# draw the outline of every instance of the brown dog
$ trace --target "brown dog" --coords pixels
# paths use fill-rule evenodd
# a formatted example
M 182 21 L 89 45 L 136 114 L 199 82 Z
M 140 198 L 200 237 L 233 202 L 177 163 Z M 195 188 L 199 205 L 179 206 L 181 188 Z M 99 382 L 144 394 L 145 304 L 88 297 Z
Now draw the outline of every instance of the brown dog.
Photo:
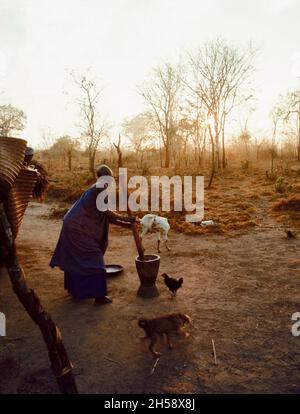
M 186 323 L 187 324 L 191 323 L 191 318 L 187 315 L 180 313 L 175 313 L 152 319 L 139 319 L 138 326 L 142 328 L 145 332 L 146 336 L 145 338 L 150 338 L 151 342 L 149 346 L 149 349 L 156 359 L 162 355 L 155 351 L 154 347 L 159 337 L 162 337 L 165 333 L 170 350 L 173 346 L 170 342 L 169 333 L 175 332 L 184 336 L 187 337 L 189 334 L 182 330 Z

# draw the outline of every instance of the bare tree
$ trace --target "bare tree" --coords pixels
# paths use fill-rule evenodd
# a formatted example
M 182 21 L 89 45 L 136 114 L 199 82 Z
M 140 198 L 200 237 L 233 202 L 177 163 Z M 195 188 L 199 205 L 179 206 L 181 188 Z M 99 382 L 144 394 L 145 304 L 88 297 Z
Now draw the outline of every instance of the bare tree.
M 182 84 L 181 75 L 181 71 L 179 67 L 173 67 L 170 63 L 166 63 L 153 69 L 152 78 L 143 86 L 139 88 L 139 92 L 148 105 L 157 123 L 165 154 L 165 166 L 167 169 L 170 165 L 170 154 L 172 146 L 172 141 L 175 134 L 176 117 L 178 113 L 179 96 Z
M 254 68 L 253 63 L 255 52 L 250 46 L 246 51 L 241 51 L 235 47 L 229 46 L 222 40 L 219 39 L 215 41 L 206 43 L 195 55 L 190 55 L 189 63 L 190 63 L 192 79 L 187 85 L 202 102 L 206 109 L 208 119 L 210 119 L 210 135 L 212 134 L 214 143 L 211 147 L 215 152 L 212 157 L 216 164 L 214 168 L 226 167 L 225 136 L 225 128 L 227 119 L 232 110 L 251 98 L 252 94 L 246 95 L 242 93 L 243 89 L 249 80 Z M 221 155 L 221 145 L 222 147 L 222 158 Z
M 193 120 L 192 120 L 187 117 L 183 117 L 179 120 L 178 124 L 176 138 L 176 146 L 177 150 L 174 155 L 175 156 L 176 155 L 178 159 L 178 166 L 180 166 L 182 160 L 184 163 L 186 167 L 188 163 L 188 149 L 189 145 L 193 132 L 194 123 Z
M 252 137 L 247 127 L 247 122 L 244 127 L 242 129 L 238 137 L 238 141 L 242 144 L 244 154 L 245 154 L 244 166 L 247 168 L 248 168 L 250 159 L 250 146 Z
M 11 136 L 12 133 L 16 131 L 21 131 L 25 128 L 26 120 L 27 119 L 25 113 L 21 110 L 10 105 L 2 105 L 0 108 L 0 136 Z
M 290 92 L 284 97 L 281 98 L 282 106 L 281 104 L 282 115 L 284 119 L 289 125 L 290 133 L 294 134 L 296 138 L 297 160 L 300 161 L 300 89 Z
M 130 142 L 130 146 L 134 151 L 136 155 L 137 161 L 137 166 L 139 166 L 139 158 L 141 167 L 143 163 L 144 149 L 154 140 L 154 136 L 155 132 L 152 127 L 153 123 L 152 114 L 147 112 L 136 115 L 132 119 L 127 119 L 123 124 L 123 129 L 124 133 L 128 138 Z
M 212 127 L 209 121 L 208 122 L 208 128 L 210 140 L 211 152 L 211 169 L 209 181 L 208 186 L 207 188 L 210 189 L 212 185 L 215 174 L 216 169 L 215 154 L 215 143 L 214 136 L 212 131 Z
M 118 143 L 113 143 L 113 144 L 116 149 L 118 157 L 118 168 L 122 168 L 123 166 L 123 156 L 121 148 L 121 134 L 119 134 L 118 139 Z
M 81 137 L 85 142 L 87 151 L 89 158 L 89 171 L 95 178 L 95 159 L 97 151 L 101 142 L 107 135 L 107 125 L 100 112 L 99 105 L 103 89 L 98 87 L 94 81 L 84 76 L 78 80 L 75 75 L 71 73 L 75 83 L 79 88 L 82 96 L 78 99 L 77 103 L 79 107 L 82 121 L 81 128 Z
M 256 159 L 257 163 L 260 159 L 260 156 L 261 148 L 266 144 L 266 140 L 264 138 L 259 141 L 257 137 L 255 137 L 255 147 Z
M 44 127 L 42 130 L 42 141 L 43 155 L 46 159 L 47 163 L 47 169 L 50 170 L 52 166 L 52 160 L 53 162 L 52 156 L 50 152 L 50 149 L 53 145 L 55 141 L 55 136 L 53 130 L 49 127 Z
M 183 151 L 185 157 L 187 146 L 191 144 L 194 154 L 194 158 L 196 163 L 199 168 L 202 164 L 203 157 L 206 144 L 207 136 L 208 129 L 206 119 L 206 115 L 201 102 L 197 97 L 196 100 L 187 100 L 187 103 L 184 109 L 182 109 L 182 117 L 179 122 L 178 126 L 179 134 L 182 134 L 184 138 L 183 141 L 184 144 Z
M 42 134 L 42 148 L 46 150 L 48 149 L 54 144 L 55 140 L 55 135 L 51 127 L 43 127 L 41 132 Z
M 274 170 L 274 160 L 276 156 L 277 151 L 276 144 L 277 135 L 278 127 L 279 122 L 281 121 L 283 117 L 283 113 L 282 109 L 278 106 L 276 106 L 272 109 L 271 114 L 271 116 L 273 128 L 271 146 L 270 150 L 271 158 L 271 174 L 273 174 Z
M 74 154 L 78 149 L 79 151 L 79 142 L 76 140 L 67 135 L 64 136 L 59 138 L 58 138 L 48 151 L 52 154 L 50 155 L 55 155 L 61 157 L 65 160 L 67 160 L 68 170 L 72 172 L 72 161 Z

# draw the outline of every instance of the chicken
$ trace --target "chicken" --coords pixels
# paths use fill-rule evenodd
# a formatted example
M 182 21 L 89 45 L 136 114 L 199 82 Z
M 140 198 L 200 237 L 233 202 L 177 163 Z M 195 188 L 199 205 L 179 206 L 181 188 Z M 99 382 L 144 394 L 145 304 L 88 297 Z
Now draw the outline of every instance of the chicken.
M 161 275 L 164 279 L 164 282 L 165 284 L 172 293 L 173 295 L 173 297 L 175 297 L 178 289 L 181 288 L 181 287 L 183 283 L 183 278 L 178 279 L 178 280 L 171 277 L 165 273 Z

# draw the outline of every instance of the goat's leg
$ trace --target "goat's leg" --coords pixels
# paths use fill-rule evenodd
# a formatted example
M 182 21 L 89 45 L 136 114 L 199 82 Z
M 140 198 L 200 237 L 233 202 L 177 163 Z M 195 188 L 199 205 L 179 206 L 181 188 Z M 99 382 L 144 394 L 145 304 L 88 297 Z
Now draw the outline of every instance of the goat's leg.
M 163 239 L 165 242 L 166 248 L 168 251 L 169 252 L 171 251 L 170 247 L 168 245 L 168 240 L 169 242 L 168 236 L 168 232 L 169 231 L 165 230 L 163 232 Z
M 157 234 L 157 249 L 158 253 L 161 253 L 160 246 L 160 232 L 155 233 Z
M 165 245 L 167 250 L 170 251 L 171 251 L 171 250 L 168 245 L 168 232 L 167 230 L 163 230 L 162 233 L 163 241 L 165 241 Z
M 160 239 L 158 239 L 157 244 L 157 252 L 160 253 L 161 253 L 160 246 Z
M 171 249 L 168 245 L 168 239 L 166 239 L 165 244 L 166 248 L 170 253 Z

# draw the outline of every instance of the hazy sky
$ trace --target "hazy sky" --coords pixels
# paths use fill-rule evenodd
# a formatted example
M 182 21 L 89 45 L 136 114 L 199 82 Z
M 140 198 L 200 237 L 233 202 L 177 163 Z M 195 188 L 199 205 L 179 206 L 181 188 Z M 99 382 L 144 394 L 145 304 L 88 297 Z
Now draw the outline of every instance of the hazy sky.
M 258 100 L 256 113 L 251 116 L 250 125 L 259 135 L 265 133 L 269 126 L 268 114 L 278 95 L 295 86 L 300 75 L 300 0 L 105 0 L 0 0 L 0 92 L 0 104 L 10 103 L 23 109 L 28 116 L 27 129 L 21 134 L 34 146 L 41 145 L 41 133 L 43 128 L 50 127 L 56 135 L 70 134 L 78 136 L 76 109 L 71 103 L 75 94 L 66 72 L 72 68 L 82 74 L 89 66 L 105 86 L 103 107 L 114 125 L 115 134 L 124 118 L 138 113 L 143 110 L 143 102 L 136 91 L 136 86 L 146 78 L 152 67 L 162 59 L 175 60 L 182 54 L 197 47 L 207 40 L 220 36 L 229 41 L 242 46 L 251 41 L 261 49 L 257 62 L 257 71 L 255 76 L 256 94 Z

